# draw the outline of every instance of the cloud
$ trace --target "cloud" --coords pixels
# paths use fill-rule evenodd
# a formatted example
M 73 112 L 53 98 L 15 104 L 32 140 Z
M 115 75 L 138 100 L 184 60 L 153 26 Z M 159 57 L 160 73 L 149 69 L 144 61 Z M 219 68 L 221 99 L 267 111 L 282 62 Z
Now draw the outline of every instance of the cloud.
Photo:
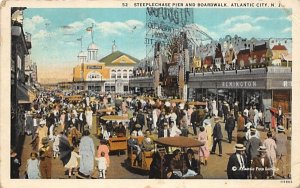
M 228 32 L 233 33 L 238 33 L 249 32 L 258 31 L 260 28 L 260 26 L 253 26 L 252 24 L 248 23 L 238 23 L 236 24 L 232 27 L 227 30 Z
M 49 20 L 46 19 L 38 15 L 34 16 L 30 18 L 25 18 L 24 21 L 24 30 L 30 33 L 34 33 L 36 31 L 37 27 L 38 27 L 46 23 L 50 23 Z
M 288 28 L 284 28 L 286 29 L 282 30 L 282 33 L 286 33 L 291 32 L 291 28 L 290 27 Z
M 140 21 L 136 20 L 128 20 L 125 22 L 103 22 L 97 23 L 97 27 L 96 29 L 100 31 L 102 34 L 107 35 L 112 35 L 110 34 L 117 35 L 122 35 L 122 33 L 127 32 L 132 32 L 136 30 L 138 30 L 144 27 L 144 23 Z
M 271 20 L 271 18 L 263 16 L 262 17 L 258 17 L 254 19 L 253 20 L 254 23 L 261 21 Z
M 49 37 L 50 38 L 56 35 L 54 32 L 49 32 L 45 30 L 41 29 L 43 30 L 40 30 L 36 33 L 33 35 L 32 36 L 32 40 L 41 40 L 45 39 Z
M 231 17 L 225 20 L 223 24 L 221 24 L 221 28 L 222 27 L 228 26 L 238 21 L 243 21 L 252 19 L 252 17 L 247 15 L 240 15 L 242 16 L 237 16 Z

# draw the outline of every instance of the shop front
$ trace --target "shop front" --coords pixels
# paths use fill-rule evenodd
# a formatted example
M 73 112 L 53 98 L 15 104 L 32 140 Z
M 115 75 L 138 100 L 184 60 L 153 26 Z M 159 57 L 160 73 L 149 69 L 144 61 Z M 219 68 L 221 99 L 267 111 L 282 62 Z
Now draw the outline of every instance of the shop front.
M 262 69 L 260 70 L 256 70 L 251 72 L 247 70 L 245 71 L 220 72 L 210 73 L 200 73 L 192 75 L 188 84 L 190 100 L 197 100 L 214 99 L 220 102 L 226 101 L 232 105 L 238 100 L 239 106 L 239 110 L 242 110 L 246 107 L 255 106 L 263 111 L 269 106 L 277 108 L 281 106 L 284 113 L 291 113 L 291 99 L 292 93 L 291 80 L 292 74 L 286 70 L 282 71 L 275 71 L 273 70 L 269 71 Z

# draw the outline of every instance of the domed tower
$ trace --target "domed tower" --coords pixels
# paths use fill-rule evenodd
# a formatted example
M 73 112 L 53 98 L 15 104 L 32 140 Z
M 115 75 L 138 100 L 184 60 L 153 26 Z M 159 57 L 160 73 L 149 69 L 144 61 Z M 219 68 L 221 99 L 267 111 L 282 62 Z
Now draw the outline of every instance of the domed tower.
M 91 43 L 88 47 L 87 52 L 88 50 L 88 61 L 95 60 L 97 60 L 97 56 L 98 48 L 96 44 L 95 43 Z
M 81 63 L 86 63 L 87 61 L 87 57 L 86 52 L 80 51 L 77 57 L 78 57 L 78 62 Z

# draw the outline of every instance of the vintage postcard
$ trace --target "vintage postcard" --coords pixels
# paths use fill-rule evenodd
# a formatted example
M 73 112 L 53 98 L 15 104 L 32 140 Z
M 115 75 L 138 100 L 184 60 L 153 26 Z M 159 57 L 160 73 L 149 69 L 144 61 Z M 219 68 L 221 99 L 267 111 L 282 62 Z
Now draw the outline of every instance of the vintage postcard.
M 299 106 L 299 47 L 300 1 L 259 0 L 253 1 L 193 1 L 137 1 L 65 0 L 21 1 L 7 0 L 1 2 L 1 53 L 1 187 L 58 187 L 67 184 L 73 187 L 114 187 L 128 184 L 146 187 L 170 187 L 229 186 L 240 186 L 252 187 L 264 184 L 279 187 L 299 187 L 299 157 L 298 153 L 299 131 L 297 114 Z

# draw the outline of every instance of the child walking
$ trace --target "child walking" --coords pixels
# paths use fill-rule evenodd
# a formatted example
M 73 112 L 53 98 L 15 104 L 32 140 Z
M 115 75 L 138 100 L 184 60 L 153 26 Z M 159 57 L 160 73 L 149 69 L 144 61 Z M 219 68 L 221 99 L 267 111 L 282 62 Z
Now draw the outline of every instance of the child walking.
M 30 155 L 30 159 L 27 160 L 27 171 L 28 179 L 40 179 L 40 175 L 39 164 L 40 163 L 38 159 L 37 158 L 37 154 L 36 152 L 32 152 Z
M 107 167 L 108 164 L 106 159 L 105 157 L 105 153 L 103 152 L 101 152 L 101 157 L 96 159 L 97 161 L 98 159 L 98 166 L 99 174 L 99 178 L 101 178 L 105 179 L 105 174 Z
M 72 172 L 73 170 L 73 169 L 78 167 L 78 160 L 76 159 L 80 158 L 80 154 L 79 156 L 74 150 L 74 148 L 72 145 L 71 150 L 72 150 L 71 155 L 69 162 L 65 165 L 65 168 L 68 168 L 68 176 L 70 179 L 73 174 Z

